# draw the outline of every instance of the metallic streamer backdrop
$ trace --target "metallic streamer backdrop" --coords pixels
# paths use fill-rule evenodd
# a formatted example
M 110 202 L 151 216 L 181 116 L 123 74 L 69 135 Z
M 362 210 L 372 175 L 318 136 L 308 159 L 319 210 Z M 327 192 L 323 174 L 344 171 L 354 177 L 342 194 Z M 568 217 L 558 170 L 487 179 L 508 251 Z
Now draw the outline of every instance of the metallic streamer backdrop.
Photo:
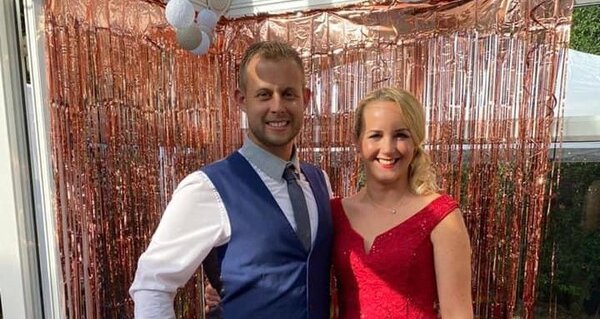
M 56 221 L 64 283 L 65 306 L 69 318 L 132 318 L 132 303 L 127 294 L 139 255 L 143 252 L 178 181 L 188 173 L 223 156 L 241 145 L 244 126 L 240 112 L 232 101 L 241 54 L 248 44 L 263 39 L 287 40 L 299 49 L 305 61 L 308 84 L 314 93 L 312 103 L 306 111 L 304 131 L 299 138 L 303 159 L 319 164 L 329 173 L 336 195 L 348 195 L 357 189 L 359 168 L 351 138 L 353 108 L 368 91 L 383 86 L 398 86 L 414 92 L 426 107 L 429 126 L 427 143 L 444 189 L 459 199 L 469 228 L 473 250 L 473 288 L 477 318 L 510 318 L 518 314 L 531 319 L 534 314 L 536 283 L 542 231 L 554 177 L 548 155 L 553 118 L 559 113 L 562 97 L 553 94 L 564 85 L 564 77 L 557 72 L 564 62 L 570 25 L 572 1 L 463 0 L 404 3 L 397 1 L 373 1 L 361 5 L 285 15 L 251 17 L 220 21 L 216 41 L 207 56 L 197 57 L 176 47 L 173 30 L 164 21 L 164 3 L 159 0 L 51 0 L 46 3 L 46 28 L 53 162 L 56 190 Z M 202 318 L 201 276 L 196 276 L 175 298 L 179 318 Z

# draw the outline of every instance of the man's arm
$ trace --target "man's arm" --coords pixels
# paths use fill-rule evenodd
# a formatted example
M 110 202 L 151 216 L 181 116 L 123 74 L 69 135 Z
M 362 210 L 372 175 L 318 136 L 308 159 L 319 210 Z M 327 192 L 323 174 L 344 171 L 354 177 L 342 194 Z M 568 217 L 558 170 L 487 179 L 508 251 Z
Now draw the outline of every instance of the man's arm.
M 194 273 L 212 248 L 224 244 L 229 240 L 230 228 L 228 218 L 223 205 L 213 185 L 205 174 L 201 172 L 196 172 L 187 176 L 178 186 L 166 209 L 147 249 L 140 257 L 134 282 L 129 291 L 135 303 L 135 319 L 150 319 L 154 318 L 169 319 L 174 319 L 173 300 L 177 289 L 185 284 Z

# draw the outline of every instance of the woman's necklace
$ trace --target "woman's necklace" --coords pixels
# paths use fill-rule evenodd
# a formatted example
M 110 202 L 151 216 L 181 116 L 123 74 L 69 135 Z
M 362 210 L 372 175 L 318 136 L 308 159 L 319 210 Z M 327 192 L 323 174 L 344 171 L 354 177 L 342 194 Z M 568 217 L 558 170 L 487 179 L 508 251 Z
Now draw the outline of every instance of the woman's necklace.
M 390 207 L 385 207 L 375 202 L 371 196 L 370 196 L 368 191 L 366 190 L 365 189 L 366 198 L 367 196 L 368 200 L 371 204 L 371 205 L 375 207 L 383 210 L 389 212 L 389 213 L 394 215 L 398 213 L 397 208 L 402 201 L 403 200 L 398 201 L 393 207 L 389 208 Z

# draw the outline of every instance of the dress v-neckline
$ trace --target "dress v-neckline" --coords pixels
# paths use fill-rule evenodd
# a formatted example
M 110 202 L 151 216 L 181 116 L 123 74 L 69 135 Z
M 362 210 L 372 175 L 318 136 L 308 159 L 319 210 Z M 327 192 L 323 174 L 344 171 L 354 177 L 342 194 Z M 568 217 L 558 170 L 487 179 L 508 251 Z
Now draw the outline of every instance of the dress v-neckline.
M 441 199 L 443 195 L 437 197 L 420 209 L 417 212 L 395 225 L 374 236 L 368 248 L 366 246 L 366 241 L 363 235 L 358 232 L 352 225 L 346 213 L 342 200 L 340 198 L 340 205 L 343 217 L 345 221 L 351 232 L 355 234 L 361 242 L 361 252 L 366 256 L 371 256 L 374 245 L 377 240 L 381 237 L 385 235 L 394 231 L 404 225 L 411 220 L 422 214 L 429 207 L 435 202 Z

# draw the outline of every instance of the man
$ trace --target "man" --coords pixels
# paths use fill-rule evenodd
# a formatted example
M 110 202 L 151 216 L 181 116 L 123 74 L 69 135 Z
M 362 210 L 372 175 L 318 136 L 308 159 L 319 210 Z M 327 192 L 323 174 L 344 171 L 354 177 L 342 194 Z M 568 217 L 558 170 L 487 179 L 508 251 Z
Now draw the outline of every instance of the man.
M 259 42 L 249 47 L 241 61 L 239 87 L 235 94 L 235 99 L 247 116 L 249 128 L 243 147 L 226 158 L 211 164 L 187 176 L 176 189 L 147 250 L 139 259 L 138 268 L 130 293 L 135 301 L 135 318 L 174 318 L 173 301 L 177 288 L 185 284 L 214 247 L 217 253 L 222 285 L 221 294 L 224 318 L 267 318 L 310 319 L 329 318 L 329 282 L 330 254 L 332 230 L 329 203 L 330 191 L 327 176 L 315 166 L 299 163 L 294 141 L 302 126 L 304 110 L 310 99 L 310 90 L 306 88 L 302 61 L 296 51 L 287 44 L 276 42 Z

